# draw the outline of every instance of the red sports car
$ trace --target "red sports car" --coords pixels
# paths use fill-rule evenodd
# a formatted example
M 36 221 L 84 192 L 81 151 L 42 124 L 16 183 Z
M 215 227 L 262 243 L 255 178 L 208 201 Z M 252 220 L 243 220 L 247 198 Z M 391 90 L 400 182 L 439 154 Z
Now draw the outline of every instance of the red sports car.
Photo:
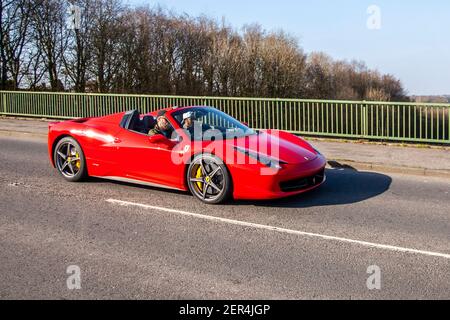
M 175 107 L 141 116 L 137 110 L 94 118 L 87 118 L 53 123 L 49 123 L 48 147 L 51 163 L 67 181 L 75 182 L 89 176 L 166 188 L 188 191 L 205 203 L 214 204 L 220 203 L 231 197 L 235 199 L 271 199 L 287 197 L 305 192 L 320 186 L 325 180 L 326 159 L 307 142 L 298 136 L 280 130 L 254 130 L 226 114 L 212 107 Z

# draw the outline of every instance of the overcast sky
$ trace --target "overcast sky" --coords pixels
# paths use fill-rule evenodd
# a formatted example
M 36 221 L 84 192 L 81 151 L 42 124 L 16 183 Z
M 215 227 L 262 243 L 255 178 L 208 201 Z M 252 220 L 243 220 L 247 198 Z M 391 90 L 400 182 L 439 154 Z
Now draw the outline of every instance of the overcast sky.
M 409 94 L 450 94 L 450 1 L 446 0 L 375 0 L 371 1 L 361 0 L 272 0 L 227 0 L 223 1 L 203 0 L 124 0 L 130 5 L 134 6 L 143 4 L 153 6 L 157 4 L 179 13 L 187 13 L 195 17 L 202 14 L 221 20 L 223 16 L 229 24 L 239 28 L 246 24 L 257 22 L 267 30 L 282 29 L 297 37 L 305 52 L 323 51 L 338 59 L 356 59 L 365 61 L 369 67 L 375 68 L 384 73 L 390 73 L 401 79 Z M 381 16 L 380 25 L 381 29 L 373 29 L 377 24 L 371 23 L 372 29 L 368 28 L 368 18 L 376 18 L 376 13 L 368 14 L 367 9 L 374 4 L 380 9 Z

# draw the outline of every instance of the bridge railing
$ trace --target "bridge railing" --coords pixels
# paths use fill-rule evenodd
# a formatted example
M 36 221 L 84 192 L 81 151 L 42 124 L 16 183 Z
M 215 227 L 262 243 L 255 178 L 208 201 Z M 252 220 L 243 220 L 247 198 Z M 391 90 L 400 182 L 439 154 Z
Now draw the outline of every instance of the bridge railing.
M 450 144 L 450 104 L 403 103 L 389 102 L 345 101 L 289 99 L 247 98 L 218 97 L 143 95 L 103 94 L 91 94 L 12 91 L 0 91 L 1 102 L 0 113 L 4 115 L 64 119 L 84 117 L 94 117 L 134 109 L 138 109 L 144 113 L 172 106 L 206 105 L 215 107 L 256 129 L 264 129 L 268 128 L 284 130 L 303 135 L 399 141 Z

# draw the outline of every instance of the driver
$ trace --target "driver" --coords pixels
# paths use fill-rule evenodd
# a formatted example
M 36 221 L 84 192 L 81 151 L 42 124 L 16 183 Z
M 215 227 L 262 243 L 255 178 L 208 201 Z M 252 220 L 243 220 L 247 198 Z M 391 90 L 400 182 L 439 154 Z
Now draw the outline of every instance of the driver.
M 183 122 L 182 124 L 184 129 L 189 130 L 193 128 L 194 124 L 194 120 L 195 120 L 193 112 L 186 112 L 188 113 L 183 114 Z
M 160 134 L 164 135 L 167 138 L 169 138 L 171 133 L 170 130 L 170 124 L 166 117 L 165 116 L 167 112 L 168 111 L 160 111 L 157 116 L 157 123 L 154 128 L 149 131 L 149 136 Z

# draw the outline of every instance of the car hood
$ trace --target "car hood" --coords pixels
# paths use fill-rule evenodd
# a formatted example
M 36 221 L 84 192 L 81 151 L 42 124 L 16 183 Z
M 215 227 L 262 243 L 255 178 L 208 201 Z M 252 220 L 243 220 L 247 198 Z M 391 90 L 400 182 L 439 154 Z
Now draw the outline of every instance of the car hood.
M 274 132 L 260 131 L 258 134 L 252 135 L 237 139 L 228 143 L 229 146 L 235 148 L 239 148 L 254 152 L 277 159 L 288 164 L 300 164 L 315 160 L 318 156 L 318 154 L 311 146 L 311 145 L 302 139 L 294 135 L 279 131 Z

